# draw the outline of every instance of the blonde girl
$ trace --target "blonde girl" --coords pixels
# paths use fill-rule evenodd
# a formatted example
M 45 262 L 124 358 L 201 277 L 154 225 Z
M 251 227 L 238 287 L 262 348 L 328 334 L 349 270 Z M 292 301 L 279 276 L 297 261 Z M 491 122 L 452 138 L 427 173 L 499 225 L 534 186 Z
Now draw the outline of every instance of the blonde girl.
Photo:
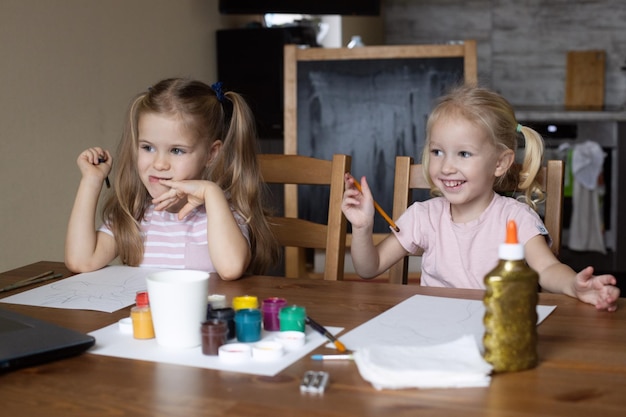
M 352 259 L 359 275 L 365 278 L 377 276 L 406 255 L 423 248 L 421 285 L 467 288 L 484 288 L 483 278 L 497 263 L 498 246 L 503 242 L 506 223 L 511 219 L 517 221 L 519 242 L 524 244 L 527 263 L 539 273 L 541 287 L 547 291 L 567 294 L 593 305 L 600 310 L 615 311 L 619 294 L 613 275 L 594 276 L 592 266 L 577 273 L 557 259 L 549 248 L 550 239 L 541 219 L 534 210 L 536 204 L 542 197 L 536 177 L 542 163 L 543 140 L 537 132 L 518 123 L 511 105 L 500 95 L 487 89 L 464 85 L 441 98 L 427 121 L 427 136 L 422 159 L 424 173 L 435 197 L 423 202 L 415 202 L 396 222 L 401 232 L 394 232 L 376 247 L 372 242 L 374 208 L 372 195 L 366 180 L 362 178 L 362 193 L 355 187 L 353 178 L 347 174 L 342 210 L 352 225 L 353 238 L 351 249 Z M 499 187 L 508 188 L 507 184 L 517 185 L 517 190 L 522 193 L 524 202 L 497 194 Z M 525 151 L 520 170 L 513 169 L 519 134 L 525 139 Z
M 124 131 L 114 159 L 109 151 L 99 147 L 89 148 L 80 154 L 77 161 L 82 176 L 68 225 L 65 261 L 69 269 L 76 272 L 92 271 L 106 266 L 118 256 L 123 264 L 133 266 L 198 269 L 216 272 L 225 280 L 237 279 L 247 272 L 257 274 L 263 273 L 278 260 L 278 246 L 269 228 L 262 204 L 264 187 L 262 183 L 256 158 L 257 141 L 253 115 L 241 96 L 233 92 L 224 92 L 220 82 L 210 86 L 199 81 L 175 78 L 162 80 L 134 98 L 129 108 Z M 115 161 L 113 188 L 103 205 L 103 224 L 97 231 L 95 226 L 98 197 Z

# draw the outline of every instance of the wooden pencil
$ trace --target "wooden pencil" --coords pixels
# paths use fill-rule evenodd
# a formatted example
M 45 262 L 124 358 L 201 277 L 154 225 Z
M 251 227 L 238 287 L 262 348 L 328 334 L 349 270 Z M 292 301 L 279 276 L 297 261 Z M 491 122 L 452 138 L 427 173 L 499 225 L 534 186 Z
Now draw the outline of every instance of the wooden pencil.
M 390 226 L 392 228 L 397 232 L 401 231 L 398 227 L 382 208 L 374 199 L 374 206 L 376 210 L 387 222 Z M 362 189 L 359 183 L 355 178 L 354 180 L 354 184 L 357 189 L 362 193 Z

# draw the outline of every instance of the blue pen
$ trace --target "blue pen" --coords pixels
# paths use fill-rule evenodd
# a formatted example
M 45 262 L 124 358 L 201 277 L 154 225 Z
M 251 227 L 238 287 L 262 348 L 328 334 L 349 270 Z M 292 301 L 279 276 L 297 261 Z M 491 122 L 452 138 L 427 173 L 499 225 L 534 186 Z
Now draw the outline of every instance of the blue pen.
M 311 356 L 312 361 L 313 360 L 321 361 L 328 360 L 353 360 L 354 358 L 352 354 L 334 354 L 326 355 L 320 354 L 316 354 Z

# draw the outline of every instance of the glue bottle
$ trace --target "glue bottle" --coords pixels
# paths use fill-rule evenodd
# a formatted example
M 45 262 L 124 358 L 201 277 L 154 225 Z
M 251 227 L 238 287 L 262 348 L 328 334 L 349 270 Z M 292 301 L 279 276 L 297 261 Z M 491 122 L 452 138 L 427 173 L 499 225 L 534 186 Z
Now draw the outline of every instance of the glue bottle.
M 518 242 L 516 223 L 512 220 L 507 223 L 506 242 L 499 247 L 499 261 L 496 267 L 486 275 L 484 281 L 486 288 L 484 299 L 485 310 L 484 321 L 485 331 L 483 339 L 485 360 L 491 364 L 495 372 L 519 371 L 535 367 L 538 363 L 537 344 L 537 314 L 536 309 L 538 298 L 538 274 L 527 265 L 524 256 L 524 246 Z

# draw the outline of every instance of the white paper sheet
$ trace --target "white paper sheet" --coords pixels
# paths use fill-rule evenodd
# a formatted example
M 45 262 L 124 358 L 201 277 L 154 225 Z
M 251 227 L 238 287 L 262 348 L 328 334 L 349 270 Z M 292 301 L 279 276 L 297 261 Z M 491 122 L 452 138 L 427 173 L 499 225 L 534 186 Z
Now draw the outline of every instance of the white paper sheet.
M 358 350 L 359 348 L 380 345 L 434 345 L 453 341 L 464 335 L 469 334 L 473 335 L 482 352 L 482 340 L 484 331 L 483 318 L 485 309 L 482 301 L 419 295 L 415 295 L 340 337 L 343 344 L 350 350 Z M 537 306 L 539 325 L 557 306 Z
M 165 363 L 252 374 L 268 376 L 275 375 L 285 368 L 312 351 L 327 341 L 325 337 L 307 327 L 306 342 L 302 348 L 291 352 L 286 352 L 278 361 L 264 362 L 251 359 L 241 363 L 225 363 L 216 356 L 203 355 L 200 347 L 184 349 L 165 348 L 158 345 L 156 339 L 142 340 L 134 339 L 132 335 L 120 332 L 117 323 L 89 333 L 96 338 L 96 345 L 88 351 L 89 353 L 131 359 Z M 279 332 L 268 332 L 262 331 L 262 340 L 273 340 Z M 338 334 L 344 328 L 332 327 L 326 327 L 328 331 L 334 335 Z M 253 346 L 253 343 L 246 343 Z
M 156 269 L 122 266 L 109 266 L 97 271 L 80 274 L 24 292 L 1 299 L 0 302 L 25 305 L 71 309 L 97 310 L 110 313 L 134 304 L 137 291 L 146 289 L 146 276 L 151 273 L 160 270 Z

